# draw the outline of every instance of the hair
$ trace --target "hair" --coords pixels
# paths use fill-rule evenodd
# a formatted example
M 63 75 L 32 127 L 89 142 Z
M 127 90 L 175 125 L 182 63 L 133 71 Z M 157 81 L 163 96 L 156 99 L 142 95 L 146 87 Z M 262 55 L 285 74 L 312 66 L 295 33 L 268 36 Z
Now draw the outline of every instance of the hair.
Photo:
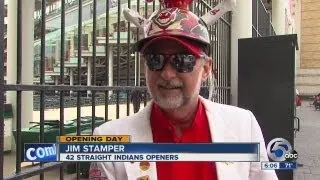
M 209 100 L 214 101 L 215 95 L 215 86 L 214 79 L 215 81 L 213 73 L 211 72 L 208 78 L 209 92 Z

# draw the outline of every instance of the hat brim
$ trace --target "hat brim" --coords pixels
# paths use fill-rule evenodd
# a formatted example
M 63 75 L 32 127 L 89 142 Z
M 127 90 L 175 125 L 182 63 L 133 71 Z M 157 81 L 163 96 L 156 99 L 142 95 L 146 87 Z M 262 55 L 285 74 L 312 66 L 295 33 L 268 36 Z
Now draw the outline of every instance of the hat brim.
M 144 53 L 145 51 L 148 47 L 157 43 L 164 40 L 173 41 L 179 44 L 185 48 L 186 50 L 190 52 L 194 55 L 198 57 L 199 57 L 204 54 L 205 49 L 205 45 L 203 45 L 192 39 L 177 36 L 165 35 L 160 35 L 162 36 L 149 37 L 139 41 L 134 45 L 134 50 L 139 52 Z

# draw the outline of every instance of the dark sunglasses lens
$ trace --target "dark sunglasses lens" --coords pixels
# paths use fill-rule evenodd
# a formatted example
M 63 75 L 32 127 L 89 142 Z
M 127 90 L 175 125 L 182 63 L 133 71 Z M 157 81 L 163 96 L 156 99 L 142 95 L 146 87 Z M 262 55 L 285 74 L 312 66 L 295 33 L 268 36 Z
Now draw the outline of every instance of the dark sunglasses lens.
M 174 55 L 171 60 L 171 63 L 176 69 L 179 73 L 185 73 L 192 72 L 195 64 L 195 60 L 196 60 L 194 56 L 192 55 L 186 55 L 183 54 L 179 55 Z
M 160 70 L 163 68 L 165 61 L 165 59 L 163 55 L 157 54 L 147 54 L 146 56 L 145 54 L 146 63 L 148 67 L 151 71 L 155 71 Z

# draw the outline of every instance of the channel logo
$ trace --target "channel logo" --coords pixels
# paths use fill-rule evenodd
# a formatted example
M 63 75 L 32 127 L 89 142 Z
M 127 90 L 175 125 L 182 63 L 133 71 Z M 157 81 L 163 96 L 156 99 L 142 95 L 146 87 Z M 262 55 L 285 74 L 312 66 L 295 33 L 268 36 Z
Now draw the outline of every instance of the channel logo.
M 298 157 L 298 153 L 294 150 L 293 149 L 290 143 L 290 142 L 285 139 L 281 138 L 275 138 L 270 141 L 267 146 L 267 153 L 270 159 L 274 161 L 281 162 L 283 161 L 292 162 L 296 161 Z
M 48 143 L 34 144 L 30 144 L 26 143 L 24 146 L 24 161 L 29 162 L 48 162 L 57 161 L 57 151 L 56 144 Z

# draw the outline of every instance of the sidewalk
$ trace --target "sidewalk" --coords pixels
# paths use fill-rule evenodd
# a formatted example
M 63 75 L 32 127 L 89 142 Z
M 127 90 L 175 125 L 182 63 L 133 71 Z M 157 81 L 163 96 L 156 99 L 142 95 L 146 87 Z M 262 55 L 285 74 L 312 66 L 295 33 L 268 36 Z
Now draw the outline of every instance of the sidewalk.
M 303 106 L 297 110 L 297 115 L 300 119 L 300 132 L 297 133 L 295 140 L 295 149 L 298 153 L 299 157 L 298 158 L 298 163 L 303 165 L 303 167 L 299 167 L 295 172 L 294 179 L 297 180 L 320 180 L 320 121 L 320 111 L 315 111 L 314 108 L 310 106 L 310 102 L 304 100 Z

